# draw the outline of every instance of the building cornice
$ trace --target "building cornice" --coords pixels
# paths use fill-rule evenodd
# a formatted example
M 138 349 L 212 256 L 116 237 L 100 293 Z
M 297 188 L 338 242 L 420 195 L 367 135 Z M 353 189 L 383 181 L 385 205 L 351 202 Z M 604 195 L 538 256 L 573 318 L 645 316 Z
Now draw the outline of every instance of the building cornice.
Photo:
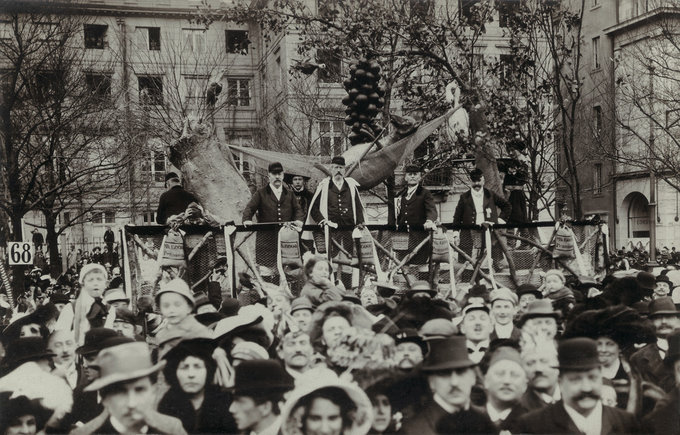
M 675 15 L 680 17 L 680 9 L 669 7 L 659 7 L 613 26 L 604 29 L 604 33 L 609 36 L 613 37 L 645 25 L 652 21 L 665 17 Z
M 5 5 L 4 10 L 7 13 L 33 13 L 38 12 L 42 14 L 79 15 L 112 16 L 119 17 L 190 18 L 195 17 L 199 11 L 199 7 L 145 6 L 104 4 L 81 2 L 49 1 L 12 1 Z

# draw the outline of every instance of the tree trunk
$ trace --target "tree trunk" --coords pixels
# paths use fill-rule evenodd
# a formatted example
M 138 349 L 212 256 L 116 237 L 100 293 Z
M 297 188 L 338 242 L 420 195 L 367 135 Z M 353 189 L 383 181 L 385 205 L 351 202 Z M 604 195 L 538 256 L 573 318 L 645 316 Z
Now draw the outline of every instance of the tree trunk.
M 59 255 L 58 236 L 56 230 L 56 216 L 51 210 L 43 210 L 43 214 L 45 217 L 47 234 L 46 241 L 50 263 L 50 275 L 55 278 L 59 276 L 62 271 L 62 267 Z

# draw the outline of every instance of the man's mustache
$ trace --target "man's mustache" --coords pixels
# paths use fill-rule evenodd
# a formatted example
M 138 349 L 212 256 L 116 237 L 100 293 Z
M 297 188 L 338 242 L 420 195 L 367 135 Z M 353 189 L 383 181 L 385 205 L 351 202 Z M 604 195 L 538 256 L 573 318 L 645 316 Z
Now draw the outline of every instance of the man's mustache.
M 590 398 L 594 400 L 599 400 L 601 396 L 597 393 L 593 392 L 584 392 L 572 398 L 574 401 L 578 401 L 583 400 L 587 398 Z

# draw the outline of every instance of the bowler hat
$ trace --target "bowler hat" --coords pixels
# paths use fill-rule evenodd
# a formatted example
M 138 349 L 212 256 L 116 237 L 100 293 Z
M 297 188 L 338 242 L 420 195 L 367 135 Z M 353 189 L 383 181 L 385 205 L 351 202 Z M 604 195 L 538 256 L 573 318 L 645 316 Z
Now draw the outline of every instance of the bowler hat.
M 663 282 L 667 283 L 669 287 L 669 289 L 672 289 L 674 286 L 673 282 L 670 279 L 666 274 L 664 274 L 657 277 L 656 278 L 656 283 Z
M 84 391 L 97 391 L 103 388 L 116 383 L 128 381 L 148 376 L 161 370 L 165 365 L 167 361 L 162 361 L 154 365 L 151 359 L 151 353 L 147 344 L 142 342 L 131 342 L 109 347 L 100 351 L 94 364 L 99 369 L 100 377 L 84 388 Z
M 331 163 L 335 165 L 339 165 L 344 166 L 346 165 L 345 160 L 345 158 L 341 156 L 336 156 L 332 158 Z
M 524 323 L 528 320 L 532 318 L 547 317 L 552 317 L 556 319 L 554 320 L 559 320 L 560 315 L 559 311 L 555 311 L 553 308 L 552 303 L 549 299 L 539 299 L 532 302 L 528 305 L 527 309 L 520 318 L 516 324 L 521 328 Z
M 41 337 L 23 337 L 10 343 L 7 348 L 6 355 L 4 359 L 9 369 L 12 370 L 17 367 L 26 362 L 33 361 L 37 361 L 43 359 L 47 359 L 55 356 L 55 353 L 47 349 L 46 341 Z
M 414 294 L 423 292 L 427 293 L 433 297 L 437 295 L 437 291 L 432 289 L 430 285 L 427 281 L 421 280 L 422 281 L 417 281 L 412 285 L 410 289 L 408 289 L 406 295 L 410 296 Z
M 656 299 L 652 300 L 648 305 L 648 317 L 651 318 L 655 316 L 666 315 L 676 315 L 676 316 L 680 314 L 676 308 L 674 303 L 671 297 L 663 297 Z
M 309 299 L 305 297 L 298 297 L 291 302 L 290 309 L 291 314 L 297 311 L 302 310 L 308 310 L 312 313 L 314 310 L 313 305 Z
M 269 359 L 263 360 L 246 360 L 241 362 L 235 369 L 234 385 L 230 390 L 236 395 L 255 395 L 270 392 L 284 392 L 293 389 L 294 385 L 294 380 L 284 369 L 278 361 Z
M 166 173 L 164 181 L 166 182 L 169 180 L 174 179 L 178 179 L 180 178 L 178 174 L 174 172 L 170 172 Z
M 110 338 L 118 336 L 118 333 L 112 329 L 100 327 L 101 328 L 93 328 L 85 332 L 84 344 L 76 349 L 76 353 L 83 355 L 90 355 L 98 352 L 103 348 L 102 345 L 104 341 Z
M 465 337 L 457 336 L 448 338 L 439 340 L 434 340 L 429 342 L 430 348 L 429 352 L 421 368 L 422 372 L 430 372 L 463 368 L 472 367 L 477 364 L 468 358 L 468 354 Z
M 269 164 L 268 168 L 268 172 L 271 173 L 275 174 L 280 173 L 284 171 L 282 164 L 279 162 L 274 162 Z
M 563 340 L 558 344 L 558 364 L 557 368 L 561 370 L 589 370 L 600 366 L 597 348 L 597 342 L 593 339 L 582 337 Z
M 670 366 L 680 359 L 680 330 L 677 330 L 672 333 L 668 335 L 667 339 L 668 343 L 668 350 L 664 359 L 664 363 L 668 366 Z
M 655 289 L 656 283 L 656 278 L 651 272 L 642 271 L 637 274 L 636 279 L 639 285 L 642 289 L 651 290 Z
M 483 176 L 483 173 L 481 169 L 477 168 L 476 168 L 469 172 L 470 180 L 473 181 L 480 181 Z
M 404 171 L 406 173 L 419 173 L 423 171 L 417 165 L 411 164 L 405 166 Z

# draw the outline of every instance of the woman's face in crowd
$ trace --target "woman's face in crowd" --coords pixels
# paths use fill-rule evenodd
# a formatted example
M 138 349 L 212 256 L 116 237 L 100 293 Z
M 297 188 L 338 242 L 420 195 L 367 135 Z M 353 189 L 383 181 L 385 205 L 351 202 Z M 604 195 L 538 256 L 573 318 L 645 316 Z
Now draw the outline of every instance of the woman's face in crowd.
M 344 317 L 340 316 L 332 316 L 327 319 L 324 323 L 322 329 L 322 335 L 324 343 L 328 346 L 331 347 L 338 342 L 338 340 L 342 337 L 343 331 L 350 327 L 350 323 Z
M 305 435 L 342 435 L 343 423 L 340 407 L 329 400 L 324 398 L 316 398 L 312 403 L 306 419 L 304 423 L 304 431 Z
M 329 266 L 327 261 L 319 261 L 315 263 L 315 264 L 310 273 L 310 278 L 315 281 L 319 281 L 325 279 L 329 279 L 330 275 L 330 271 Z
M 7 435 L 33 435 L 37 433 L 37 425 L 34 415 L 25 415 L 18 418 L 11 422 L 7 429 L 5 433 Z
M 190 314 L 192 310 L 192 308 L 185 297 L 176 293 L 169 292 L 161 294 L 160 299 L 160 311 L 163 318 L 167 319 L 170 324 L 178 324 Z
M 197 357 L 193 356 L 189 356 L 179 363 L 176 373 L 179 385 L 184 392 L 188 394 L 195 394 L 200 392 L 205 388 L 207 376 L 207 369 L 204 361 Z
M 386 431 L 391 421 L 391 405 L 387 396 L 378 393 L 372 400 L 374 419 L 372 427 L 373 431 L 382 433 Z
M 616 342 L 606 337 L 600 337 L 597 341 L 597 345 L 599 361 L 603 366 L 608 366 L 614 363 L 619 357 L 619 347 Z

